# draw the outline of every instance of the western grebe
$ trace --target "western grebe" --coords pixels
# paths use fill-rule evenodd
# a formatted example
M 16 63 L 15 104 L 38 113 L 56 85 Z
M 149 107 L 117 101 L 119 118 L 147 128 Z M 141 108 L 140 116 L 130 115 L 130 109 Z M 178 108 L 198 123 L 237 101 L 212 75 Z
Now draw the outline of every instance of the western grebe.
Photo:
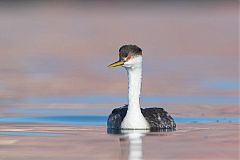
M 128 105 L 118 108 L 114 109 L 108 118 L 107 125 L 108 129 L 147 129 L 154 130 L 171 129 L 171 130 L 176 128 L 176 125 L 172 117 L 162 108 L 146 108 L 144 109 L 140 107 L 140 96 L 142 76 L 142 60 L 143 62 L 142 53 L 142 49 L 135 45 L 123 45 L 119 50 L 119 60 L 109 65 L 109 67 L 123 66 L 127 70 L 128 76 Z

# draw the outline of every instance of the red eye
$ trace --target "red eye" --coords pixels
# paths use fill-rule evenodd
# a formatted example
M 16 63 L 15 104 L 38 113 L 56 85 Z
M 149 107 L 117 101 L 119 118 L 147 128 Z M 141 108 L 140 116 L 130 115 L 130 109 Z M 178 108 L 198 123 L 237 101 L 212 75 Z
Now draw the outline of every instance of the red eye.
M 126 61 L 130 60 L 132 57 L 130 54 L 128 57 L 127 55 Z

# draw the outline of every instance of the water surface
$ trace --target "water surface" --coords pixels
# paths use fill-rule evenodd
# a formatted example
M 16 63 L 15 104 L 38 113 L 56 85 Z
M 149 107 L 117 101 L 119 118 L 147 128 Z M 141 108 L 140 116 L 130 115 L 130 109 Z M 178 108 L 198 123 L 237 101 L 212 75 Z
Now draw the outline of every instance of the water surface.
M 57 133 L 53 133 L 39 132 L 27 132 L 21 131 L 15 132 L 17 131 L 13 132 L 15 131 L 0 131 L 0 135 L 6 135 L 21 136 L 35 136 L 33 137 L 38 136 L 38 137 L 41 136 L 39 137 L 46 136 L 50 137 L 53 136 L 63 136 L 64 134 Z
M 62 123 L 72 125 L 94 125 L 92 126 L 99 125 L 106 125 L 108 114 L 110 110 L 108 109 L 91 109 L 87 108 L 75 109 L 34 109 L 21 108 L 23 109 L 17 109 L 13 111 L 17 112 L 26 113 L 30 113 L 30 115 L 28 116 L 0 117 L 0 122 L 6 122 L 17 123 L 21 122 L 28 123 Z M 236 122 L 240 122 L 240 118 L 238 117 L 205 117 L 207 116 L 199 117 L 191 117 L 193 116 L 185 117 L 173 116 L 173 117 L 177 124 L 182 123 L 219 123 Z M 100 111 L 104 111 L 106 115 L 100 115 L 102 114 L 96 115 L 84 115 L 87 113 L 99 112 Z M 41 116 L 37 115 L 33 116 L 33 114 L 37 114 L 41 113 L 48 114 L 50 115 Z M 68 113 L 68 115 L 64 115 L 64 114 Z M 79 112 L 79 115 L 75 114 Z
M 180 96 L 142 96 L 141 99 L 144 103 L 155 103 L 162 104 L 160 103 L 169 104 L 216 104 L 214 105 L 220 104 L 218 105 L 224 104 L 237 105 L 239 102 L 239 96 L 184 96 L 178 95 Z M 30 97 L 26 99 L 25 100 L 26 103 L 39 104 L 57 103 L 60 104 L 77 104 L 81 103 L 94 104 L 104 104 L 111 103 L 109 104 L 120 103 L 126 103 L 127 101 L 127 97 L 125 96 L 73 96 L 75 97 L 67 96 L 64 96 L 60 97 Z
M 0 139 L 0 160 L 75 160 L 79 159 L 90 160 L 140 159 L 151 160 L 167 159 L 174 160 L 235 160 L 240 159 L 239 154 L 239 50 L 238 33 L 239 5 L 237 1 L 210 1 L 177 1 L 161 2 L 153 1 L 134 3 L 123 2 L 115 3 L 107 1 L 96 2 L 70 1 L 53 2 L 33 1 L 0 1 Z M 121 45 L 129 43 L 139 45 L 143 50 L 144 61 L 142 95 L 141 101 L 144 106 L 162 107 L 173 116 L 177 124 L 177 130 L 173 132 L 143 133 L 128 133 L 120 135 L 107 134 L 106 127 L 106 120 L 112 109 L 127 104 L 127 77 L 125 71 L 121 68 L 109 69 L 105 66 L 118 59 L 118 49 Z

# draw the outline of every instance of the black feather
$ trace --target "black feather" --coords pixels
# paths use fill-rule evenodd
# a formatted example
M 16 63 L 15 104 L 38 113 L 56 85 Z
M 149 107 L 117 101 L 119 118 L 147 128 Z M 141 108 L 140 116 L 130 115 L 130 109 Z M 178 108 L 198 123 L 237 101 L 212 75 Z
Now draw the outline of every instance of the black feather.
M 146 109 L 141 108 L 141 111 L 143 115 L 149 124 L 150 125 L 150 129 L 151 131 L 170 130 L 175 130 L 176 126 L 174 119 L 162 108 L 152 107 L 154 108 L 144 108 Z M 128 108 L 127 104 L 126 106 L 117 108 L 113 110 L 111 114 L 109 115 L 107 125 L 108 129 L 117 129 L 115 130 L 121 129 L 121 124 L 123 120 L 126 115 Z

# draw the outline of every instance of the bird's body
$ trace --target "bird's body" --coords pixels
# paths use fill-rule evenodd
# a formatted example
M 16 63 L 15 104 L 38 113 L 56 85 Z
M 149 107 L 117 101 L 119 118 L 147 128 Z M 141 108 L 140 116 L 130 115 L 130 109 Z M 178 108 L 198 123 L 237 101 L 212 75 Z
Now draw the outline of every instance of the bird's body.
M 162 108 L 152 107 L 154 108 L 144 108 L 146 109 L 141 108 L 141 112 L 144 117 L 148 123 L 149 125 L 149 129 L 153 131 L 166 130 L 174 130 L 176 127 L 176 125 L 172 117 Z M 122 122 L 126 115 L 128 108 L 127 104 L 126 106 L 117 108 L 115 108 L 109 116 L 108 119 L 107 125 L 109 129 L 114 129 L 118 130 L 122 128 L 121 127 Z
M 161 108 L 150 108 L 142 109 L 140 106 L 140 93 L 141 89 L 142 71 L 142 50 L 135 45 L 123 45 L 119 50 L 119 61 L 116 62 L 110 65 L 111 67 L 122 66 L 127 70 L 128 76 L 128 105 L 123 107 L 117 108 L 113 110 L 108 119 L 107 125 L 109 129 L 148 129 L 152 130 L 169 129 L 175 129 L 176 125 L 172 117 L 165 111 Z

